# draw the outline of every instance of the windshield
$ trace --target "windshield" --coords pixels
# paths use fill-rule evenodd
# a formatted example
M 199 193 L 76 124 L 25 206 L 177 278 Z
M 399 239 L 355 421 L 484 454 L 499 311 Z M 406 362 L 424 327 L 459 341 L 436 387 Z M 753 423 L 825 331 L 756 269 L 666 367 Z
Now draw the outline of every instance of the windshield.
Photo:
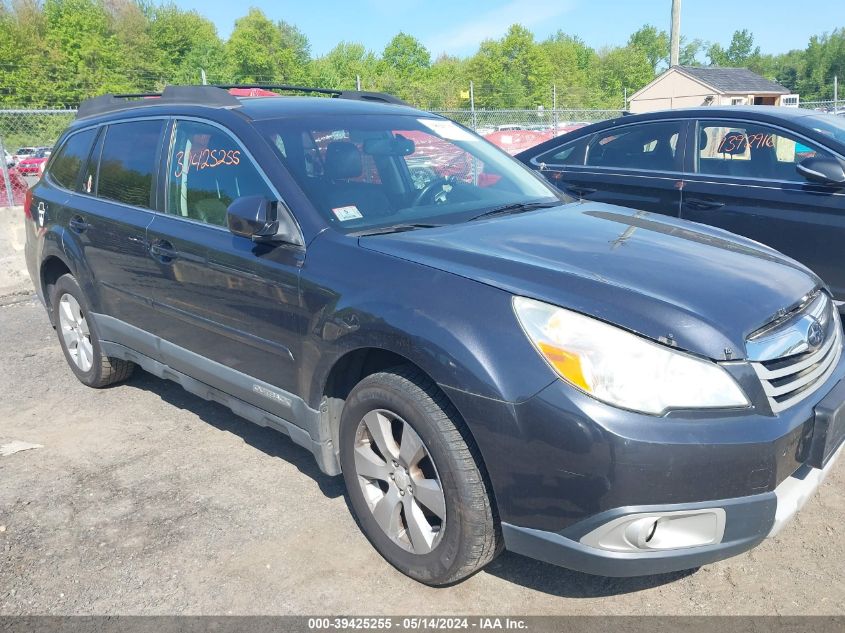
M 845 117 L 828 114 L 820 114 L 806 117 L 805 120 L 810 127 L 845 144 Z
M 488 210 L 536 203 L 559 204 L 567 200 L 526 168 L 476 135 L 448 120 L 401 115 L 330 116 L 260 121 L 255 123 L 273 145 L 289 171 L 328 222 L 343 232 L 360 232 L 398 225 L 436 225 L 466 221 Z

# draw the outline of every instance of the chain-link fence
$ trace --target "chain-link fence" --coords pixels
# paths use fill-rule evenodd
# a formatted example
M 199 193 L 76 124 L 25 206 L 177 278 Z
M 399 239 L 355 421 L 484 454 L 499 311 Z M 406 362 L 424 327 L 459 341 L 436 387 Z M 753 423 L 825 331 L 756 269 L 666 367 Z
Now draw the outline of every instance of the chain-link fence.
M 0 154 L 3 158 L 0 176 L 0 206 L 13 206 L 22 204 L 27 188 L 39 178 L 50 151 L 64 128 L 75 118 L 76 109 L 0 109 Z
M 483 135 L 496 131 L 529 130 L 547 131 L 567 128 L 578 125 L 583 125 L 619 116 L 622 110 L 572 109 L 513 109 L 491 110 L 468 110 L 440 110 L 435 112 L 473 129 Z
M 836 113 L 838 114 L 845 113 L 845 101 L 841 100 L 829 100 L 827 101 L 805 101 L 799 103 L 799 107 L 807 109 L 817 110 L 822 112 L 831 113 Z

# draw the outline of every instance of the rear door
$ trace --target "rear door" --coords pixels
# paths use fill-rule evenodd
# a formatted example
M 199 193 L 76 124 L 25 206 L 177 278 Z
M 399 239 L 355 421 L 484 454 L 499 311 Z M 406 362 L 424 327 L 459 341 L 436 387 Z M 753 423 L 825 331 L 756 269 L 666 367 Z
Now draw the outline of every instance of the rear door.
M 532 159 L 532 163 L 542 171 L 551 182 L 566 192 L 577 197 L 648 211 L 677 216 L 679 212 L 686 120 L 653 121 L 616 126 L 563 145 L 559 148 Z
M 61 221 L 67 228 L 64 239 L 74 243 L 65 245 L 66 249 L 73 247 L 87 264 L 93 283 L 88 290 L 94 311 L 143 329 L 152 327 L 152 307 L 149 289 L 149 276 L 154 270 L 146 249 L 146 229 L 153 217 L 156 166 L 166 121 L 160 117 L 116 122 L 103 126 L 74 192 L 63 205 Z M 103 322 L 103 336 L 110 339 L 108 324 Z
M 161 169 L 166 175 L 163 213 L 158 213 L 149 228 L 149 261 L 154 262 L 155 272 L 150 278 L 159 319 L 155 333 L 173 345 L 165 345 L 161 352 L 167 365 L 290 420 L 292 401 L 273 388 L 295 393 L 295 365 L 305 324 L 300 317 L 298 283 L 299 269 L 304 259 L 304 249 L 284 244 L 261 244 L 228 232 L 226 216 L 227 206 L 238 197 L 260 195 L 273 201 L 280 198 L 241 143 L 227 130 L 212 122 L 190 119 L 176 119 Z
M 790 130 L 745 120 L 699 120 L 696 133 L 697 149 L 691 168 L 693 172 L 684 179 L 681 217 L 726 229 L 768 245 L 802 262 L 829 284 L 838 301 L 845 299 L 845 190 L 807 182 L 796 170 L 797 163 L 812 155 L 833 155 L 828 150 Z

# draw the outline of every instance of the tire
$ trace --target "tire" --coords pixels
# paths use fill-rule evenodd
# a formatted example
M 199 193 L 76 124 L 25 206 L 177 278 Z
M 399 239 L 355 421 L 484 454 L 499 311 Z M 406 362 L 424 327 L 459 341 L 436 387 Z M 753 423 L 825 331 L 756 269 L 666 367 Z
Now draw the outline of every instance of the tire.
M 502 539 L 489 485 L 479 454 L 455 409 L 429 378 L 413 367 L 401 366 L 365 377 L 350 393 L 342 412 L 339 433 L 341 466 L 351 506 L 362 531 L 378 552 L 399 571 L 420 582 L 435 586 L 454 583 L 481 569 L 501 551 Z
M 90 308 L 87 299 L 73 276 L 67 273 L 59 278 L 52 290 L 51 300 L 56 330 L 63 353 L 69 366 L 81 383 L 93 388 L 100 388 L 128 379 L 136 366 L 132 362 L 105 356 L 102 352 L 99 335 L 96 325 L 90 317 Z

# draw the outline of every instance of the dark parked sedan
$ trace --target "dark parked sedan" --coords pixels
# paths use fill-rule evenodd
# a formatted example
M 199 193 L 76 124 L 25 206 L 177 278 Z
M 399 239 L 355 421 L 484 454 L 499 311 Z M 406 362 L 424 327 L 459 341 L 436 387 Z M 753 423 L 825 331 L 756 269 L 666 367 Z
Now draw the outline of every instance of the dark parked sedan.
M 626 116 L 586 127 L 523 152 L 516 157 L 543 174 L 558 187 L 579 197 L 670 215 L 723 228 L 771 246 L 809 266 L 828 283 L 841 310 L 845 297 L 845 118 L 794 108 L 757 106 L 735 107 L 706 107 Z

